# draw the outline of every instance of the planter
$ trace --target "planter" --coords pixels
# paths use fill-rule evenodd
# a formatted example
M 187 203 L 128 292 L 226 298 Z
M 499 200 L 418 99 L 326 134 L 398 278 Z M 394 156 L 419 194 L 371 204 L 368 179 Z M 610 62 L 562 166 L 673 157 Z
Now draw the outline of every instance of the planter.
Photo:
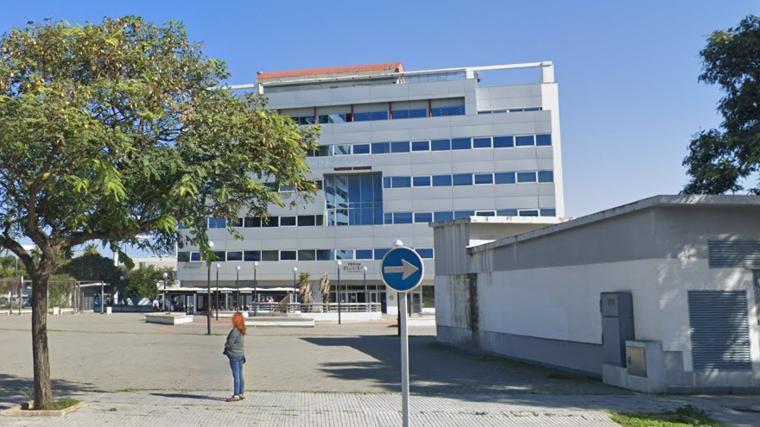
M 111 306 L 107 306 L 106 309 L 106 313 L 107 315 L 111 315 L 112 313 L 112 308 Z
M 191 315 L 180 314 L 164 313 L 158 313 L 154 314 L 149 314 L 145 315 L 145 323 L 152 323 L 172 325 L 184 324 L 193 323 L 193 316 Z
M 14 406 L 0 412 L 0 416 L 19 417 L 62 417 L 83 407 L 87 404 L 83 401 L 80 401 L 70 406 L 63 409 L 45 410 L 38 410 L 34 409 L 34 401 L 29 401 L 22 404 Z

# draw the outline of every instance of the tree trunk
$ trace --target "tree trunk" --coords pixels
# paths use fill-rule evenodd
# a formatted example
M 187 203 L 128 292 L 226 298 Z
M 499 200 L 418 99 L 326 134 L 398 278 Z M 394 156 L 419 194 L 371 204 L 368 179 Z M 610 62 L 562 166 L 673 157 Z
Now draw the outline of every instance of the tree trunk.
M 54 403 L 50 377 L 50 372 L 47 329 L 47 296 L 49 273 L 48 267 L 41 265 L 38 271 L 32 274 L 32 336 L 33 358 L 34 388 L 34 401 L 36 409 L 54 409 Z

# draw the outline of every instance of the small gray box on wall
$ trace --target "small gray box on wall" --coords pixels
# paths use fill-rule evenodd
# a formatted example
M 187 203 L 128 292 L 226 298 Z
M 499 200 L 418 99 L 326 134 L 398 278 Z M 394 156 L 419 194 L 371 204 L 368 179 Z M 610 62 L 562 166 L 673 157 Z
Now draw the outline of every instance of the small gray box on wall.
M 641 346 L 627 345 L 626 349 L 627 355 L 627 368 L 629 374 L 642 377 L 647 377 L 646 348 Z

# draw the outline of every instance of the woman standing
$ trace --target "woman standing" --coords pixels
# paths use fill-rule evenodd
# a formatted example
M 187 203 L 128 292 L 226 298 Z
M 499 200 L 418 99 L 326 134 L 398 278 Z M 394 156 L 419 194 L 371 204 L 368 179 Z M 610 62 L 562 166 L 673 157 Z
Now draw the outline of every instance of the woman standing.
M 226 340 L 223 354 L 228 357 L 233 377 L 233 395 L 226 401 L 238 401 L 244 399 L 244 386 L 243 365 L 246 361 L 244 353 L 244 338 L 246 334 L 246 327 L 244 318 L 241 312 L 235 312 L 232 317 L 232 323 L 233 327 L 229 333 Z

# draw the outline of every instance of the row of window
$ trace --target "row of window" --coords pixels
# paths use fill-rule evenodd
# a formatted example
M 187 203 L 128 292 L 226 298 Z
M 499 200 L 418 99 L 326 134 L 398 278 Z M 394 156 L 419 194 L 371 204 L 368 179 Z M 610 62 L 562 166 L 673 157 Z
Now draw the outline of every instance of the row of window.
M 507 148 L 537 146 L 552 146 L 551 134 L 535 134 L 533 135 L 511 135 L 455 138 L 413 141 L 380 142 L 356 144 L 323 145 L 308 154 L 312 157 L 351 155 L 361 155 L 418 152 L 461 150 L 499 148 Z
M 556 216 L 556 210 L 552 208 L 548 209 L 510 209 L 488 210 L 472 210 L 450 211 L 422 212 L 396 212 L 384 214 L 384 224 L 399 224 L 426 223 L 444 221 L 475 216 L 521 216 L 526 217 L 549 216 Z
M 270 250 L 230 251 L 214 251 L 214 262 L 255 261 L 323 261 L 346 260 L 381 260 L 391 248 L 382 248 L 380 249 L 312 249 L 290 250 Z M 203 261 L 199 251 L 180 251 L 178 255 L 178 262 L 199 262 Z M 433 248 L 417 248 L 416 250 L 423 259 L 433 259 Z
M 542 183 L 549 183 L 553 182 L 553 171 L 549 170 L 543 170 L 539 171 L 502 172 L 488 173 L 466 173 L 428 176 L 399 176 L 383 177 L 383 188 L 433 187 L 450 186 L 500 184 L 531 183 L 539 182 Z
M 281 113 L 290 117 L 299 125 L 306 125 L 353 122 L 433 117 L 459 115 L 465 115 L 464 98 L 459 98 L 446 99 L 423 100 L 350 105 L 291 109 L 282 109 Z
M 270 216 L 265 219 L 258 217 L 235 218 L 230 226 L 235 227 L 253 228 L 266 227 L 281 227 L 304 226 L 323 226 L 324 215 L 300 215 L 298 216 Z M 212 217 L 208 219 L 208 228 L 227 228 L 227 219 Z

